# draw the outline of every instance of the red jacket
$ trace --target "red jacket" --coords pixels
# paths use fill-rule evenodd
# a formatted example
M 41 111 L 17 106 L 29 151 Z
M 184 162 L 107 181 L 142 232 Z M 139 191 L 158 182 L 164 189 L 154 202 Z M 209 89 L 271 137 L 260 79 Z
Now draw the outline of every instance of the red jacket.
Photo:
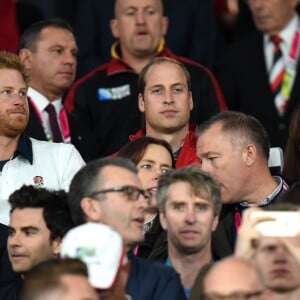
M 104 157 L 119 150 L 124 144 L 128 142 L 128 136 L 140 128 L 142 123 L 142 115 L 139 110 L 137 105 L 138 93 L 138 74 L 121 59 L 119 44 L 117 43 L 112 48 L 113 59 L 108 63 L 100 66 L 95 69 L 76 81 L 70 89 L 64 100 L 64 105 L 68 112 L 72 114 L 80 123 L 84 127 L 89 129 L 95 137 L 96 143 L 96 148 L 95 150 L 99 157 Z M 226 109 L 226 104 L 219 86 L 214 76 L 207 68 L 188 59 L 176 56 L 168 50 L 162 40 L 157 51 L 157 56 L 165 56 L 177 59 L 183 63 L 190 72 L 192 82 L 191 87 L 194 107 L 189 118 L 191 123 L 199 124 L 203 122 L 220 111 Z

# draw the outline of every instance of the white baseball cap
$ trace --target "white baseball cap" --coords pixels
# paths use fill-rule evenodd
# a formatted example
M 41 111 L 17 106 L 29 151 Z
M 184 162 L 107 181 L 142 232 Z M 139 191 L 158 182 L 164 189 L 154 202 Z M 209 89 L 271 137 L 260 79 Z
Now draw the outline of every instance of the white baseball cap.
M 123 264 L 127 261 L 127 257 L 121 236 L 114 230 L 110 227 L 106 225 L 98 223 L 86 223 L 69 230 L 62 241 L 60 255 L 62 257 L 79 258 L 87 265 L 89 277 L 89 280 L 92 286 L 98 289 L 108 289 L 112 287 L 117 278 L 118 272 L 122 264 Z

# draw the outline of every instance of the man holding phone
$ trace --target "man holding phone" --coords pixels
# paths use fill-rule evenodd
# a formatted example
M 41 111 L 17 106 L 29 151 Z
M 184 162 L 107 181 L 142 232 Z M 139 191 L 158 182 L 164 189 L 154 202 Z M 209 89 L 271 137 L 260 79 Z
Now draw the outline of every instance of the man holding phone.
M 257 267 L 261 273 L 265 287 L 269 289 L 273 292 L 273 296 L 275 300 L 290 299 L 288 300 L 300 299 L 300 228 L 299 223 L 291 224 L 278 233 L 274 228 L 274 224 L 280 224 L 285 217 L 286 224 L 290 222 L 292 213 L 299 217 L 298 207 L 291 205 L 284 206 L 279 204 L 273 206 L 272 210 L 264 211 L 257 208 L 251 208 L 246 211 L 243 216 L 243 221 L 239 232 L 235 251 L 235 255 L 252 261 Z M 294 231 L 296 225 L 299 230 Z M 281 208 L 286 210 L 277 211 Z

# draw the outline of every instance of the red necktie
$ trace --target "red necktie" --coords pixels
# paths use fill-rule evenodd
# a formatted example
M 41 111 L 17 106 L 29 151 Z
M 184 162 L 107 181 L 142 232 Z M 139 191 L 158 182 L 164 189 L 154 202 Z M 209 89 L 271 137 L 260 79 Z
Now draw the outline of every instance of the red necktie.
M 54 106 L 51 104 L 49 104 L 45 109 L 47 112 L 49 116 L 49 120 L 52 133 L 52 136 L 53 142 L 63 142 L 62 136 L 60 130 L 58 123 L 56 114 Z

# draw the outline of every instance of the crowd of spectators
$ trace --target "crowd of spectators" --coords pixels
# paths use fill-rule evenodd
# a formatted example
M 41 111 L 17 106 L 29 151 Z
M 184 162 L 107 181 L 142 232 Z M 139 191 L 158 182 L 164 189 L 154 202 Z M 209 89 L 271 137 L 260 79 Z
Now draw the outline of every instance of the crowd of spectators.
M 11 300 L 114 300 L 135 299 L 214 300 L 218 299 L 295 300 L 300 298 L 300 104 L 300 21 L 298 0 L 72 0 L 66 1 L 2 0 L 0 4 L 0 299 Z M 278 174 L 273 174 L 269 164 L 271 147 L 280 147 L 283 153 Z

